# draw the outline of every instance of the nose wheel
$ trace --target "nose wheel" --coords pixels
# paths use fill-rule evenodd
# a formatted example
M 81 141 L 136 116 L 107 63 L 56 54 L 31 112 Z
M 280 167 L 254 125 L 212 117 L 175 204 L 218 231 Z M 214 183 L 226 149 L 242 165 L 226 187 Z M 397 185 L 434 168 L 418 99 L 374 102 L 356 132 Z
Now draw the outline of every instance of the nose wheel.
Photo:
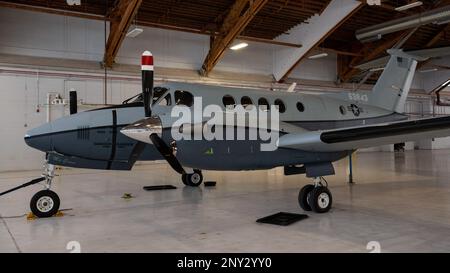
M 331 209 L 332 205 L 332 195 L 328 188 L 328 186 L 325 179 L 321 177 L 314 179 L 314 185 L 310 184 L 305 186 L 301 189 L 299 193 L 298 200 L 300 207 L 306 211 L 312 211 L 318 213 L 323 213 L 327 212 Z
M 50 190 L 41 190 L 35 194 L 32 198 L 30 202 L 30 209 L 34 215 L 40 218 L 46 218 L 51 217 L 57 213 L 59 209 L 60 205 L 60 200 L 58 195 L 54 192 Z
M 196 187 L 200 186 L 203 180 L 203 176 L 201 171 L 196 169 L 195 169 L 193 173 L 187 174 L 189 173 L 183 173 L 182 176 L 182 180 L 183 184 L 187 186 Z

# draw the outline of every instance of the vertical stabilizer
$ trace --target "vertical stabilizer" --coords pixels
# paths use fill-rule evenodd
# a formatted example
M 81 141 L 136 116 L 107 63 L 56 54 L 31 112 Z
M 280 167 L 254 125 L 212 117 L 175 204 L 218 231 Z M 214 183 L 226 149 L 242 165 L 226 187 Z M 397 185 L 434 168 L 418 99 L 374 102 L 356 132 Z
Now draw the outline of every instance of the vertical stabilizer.
M 391 56 L 389 61 L 373 89 L 370 95 L 369 104 L 385 109 L 399 113 L 404 112 L 404 107 L 415 73 L 418 61 L 425 60 L 425 58 L 410 55 L 398 49 L 392 49 L 387 51 Z

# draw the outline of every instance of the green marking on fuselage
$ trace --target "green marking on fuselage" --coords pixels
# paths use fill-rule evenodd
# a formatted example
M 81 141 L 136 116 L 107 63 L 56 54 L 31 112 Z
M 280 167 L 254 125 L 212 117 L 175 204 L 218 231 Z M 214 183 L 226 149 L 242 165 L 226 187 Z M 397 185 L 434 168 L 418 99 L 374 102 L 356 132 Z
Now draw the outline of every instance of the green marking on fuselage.
M 209 148 L 209 149 L 205 151 L 205 155 L 213 155 L 214 153 L 213 148 Z

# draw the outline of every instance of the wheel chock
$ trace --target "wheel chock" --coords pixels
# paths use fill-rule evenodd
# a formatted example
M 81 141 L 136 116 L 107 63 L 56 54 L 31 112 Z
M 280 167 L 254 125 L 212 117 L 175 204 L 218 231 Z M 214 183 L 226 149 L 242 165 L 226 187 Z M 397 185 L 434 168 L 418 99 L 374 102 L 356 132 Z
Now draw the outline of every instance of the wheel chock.
M 30 220 L 34 220 L 38 218 L 31 212 L 29 212 L 26 217 L 26 219 L 30 221 Z
M 127 199 L 125 200 L 130 199 L 135 197 L 130 193 L 124 193 L 122 197 L 120 198 L 125 199 Z
M 33 220 L 39 219 L 38 217 L 31 212 L 30 212 L 26 215 L 26 219 L 30 221 Z M 65 216 L 64 212 L 60 210 L 57 213 L 51 217 L 61 217 Z
M 63 212 L 59 210 L 53 217 L 63 217 L 65 215 L 64 212 Z

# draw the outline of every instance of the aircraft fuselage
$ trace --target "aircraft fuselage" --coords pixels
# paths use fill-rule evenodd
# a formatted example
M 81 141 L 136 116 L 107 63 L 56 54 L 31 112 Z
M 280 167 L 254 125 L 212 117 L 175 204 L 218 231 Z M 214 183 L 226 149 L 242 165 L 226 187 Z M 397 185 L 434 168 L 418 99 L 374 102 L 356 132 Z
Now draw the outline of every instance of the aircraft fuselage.
M 172 143 L 171 134 L 172 127 L 177 117 L 170 116 L 174 105 L 182 106 L 176 92 L 181 91 L 187 92 L 196 97 L 201 97 L 203 106 L 215 104 L 226 111 L 225 98 L 234 100 L 235 104 L 277 104 L 280 111 L 280 134 L 302 130 L 307 131 L 345 127 L 379 123 L 405 119 L 405 116 L 366 104 L 370 96 L 359 93 L 347 93 L 328 95 L 315 95 L 247 89 L 185 84 L 167 84 L 168 91 L 153 105 L 153 113 L 161 117 L 163 124 L 162 138 L 168 143 Z M 121 128 L 145 117 L 141 101 L 82 112 L 61 118 L 29 131 L 25 139 L 28 145 L 48 154 L 49 163 L 58 165 L 82 168 L 128 170 L 132 167 L 132 158 L 138 142 L 120 133 Z M 273 151 L 261 151 L 260 146 L 265 141 L 255 140 L 176 140 L 177 158 L 186 167 L 209 170 L 243 170 L 266 169 L 282 166 L 319 162 L 332 162 L 344 157 L 351 151 L 329 152 L 320 153 L 289 149 L 277 149 Z M 163 156 L 150 144 L 146 144 L 144 151 L 137 159 L 143 161 L 161 160 Z M 248 132 L 251 128 L 240 128 Z M 163 104 L 161 99 L 167 99 Z

